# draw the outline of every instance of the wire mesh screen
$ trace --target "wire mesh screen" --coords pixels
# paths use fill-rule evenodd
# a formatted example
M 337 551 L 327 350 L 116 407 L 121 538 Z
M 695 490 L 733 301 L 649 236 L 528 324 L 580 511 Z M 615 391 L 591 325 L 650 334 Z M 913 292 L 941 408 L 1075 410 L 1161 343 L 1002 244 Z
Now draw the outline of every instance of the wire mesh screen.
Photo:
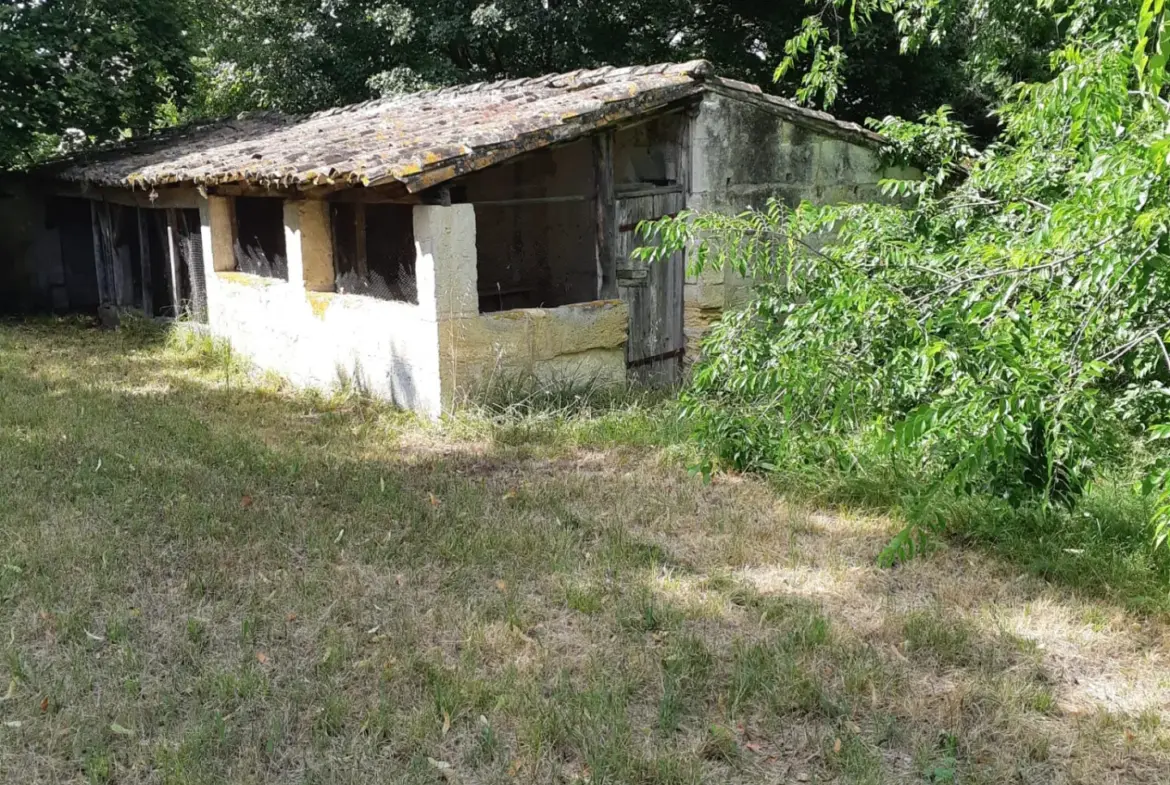
M 177 312 L 172 297 L 170 261 L 167 232 L 167 212 L 161 209 L 140 209 L 140 221 L 142 230 L 144 263 L 144 268 L 148 273 L 151 315 L 171 317 Z
M 236 197 L 235 201 L 236 235 L 234 251 L 237 271 L 265 277 L 288 279 L 288 270 L 284 230 L 283 201 L 275 198 L 255 197 Z
M 114 230 L 114 242 L 124 273 L 123 304 L 140 309 L 144 308 L 144 298 L 141 238 L 139 223 L 139 212 L 137 208 L 123 205 L 111 205 Z
M 331 206 L 334 243 L 335 289 L 338 293 L 359 294 L 389 300 L 418 303 L 415 263 L 416 252 L 414 243 L 412 206 L 408 205 L 335 203 Z
M 179 291 L 179 315 L 205 324 L 208 320 L 203 251 L 199 211 L 195 209 L 182 209 L 175 212 Z

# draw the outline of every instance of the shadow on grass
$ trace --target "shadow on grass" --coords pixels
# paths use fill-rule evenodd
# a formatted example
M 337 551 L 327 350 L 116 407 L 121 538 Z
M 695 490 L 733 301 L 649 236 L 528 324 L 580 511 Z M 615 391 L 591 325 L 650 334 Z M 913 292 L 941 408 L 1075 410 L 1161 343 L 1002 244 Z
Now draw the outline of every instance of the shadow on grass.
M 104 333 L 36 323 L 0 331 L 0 447 L 6 479 L 0 562 L 0 614 L 11 693 L 1 705 L 0 779 L 15 782 L 403 781 L 475 781 L 687 783 L 805 779 L 825 781 L 1049 779 L 1066 769 L 1090 776 L 1123 765 L 1129 781 L 1153 781 L 1168 761 L 1153 718 L 1062 716 L 1055 707 L 1054 678 L 1033 646 L 1011 634 L 987 630 L 939 609 L 895 610 L 866 632 L 841 608 L 890 592 L 884 575 L 850 572 L 833 590 L 838 599 L 752 580 L 750 566 L 772 565 L 784 578 L 801 565 L 788 529 L 803 523 L 771 508 L 762 489 L 703 486 L 675 468 L 617 451 L 563 449 L 550 439 L 449 440 L 440 429 L 359 400 L 292 394 L 244 380 L 213 353 L 176 352 L 150 329 Z

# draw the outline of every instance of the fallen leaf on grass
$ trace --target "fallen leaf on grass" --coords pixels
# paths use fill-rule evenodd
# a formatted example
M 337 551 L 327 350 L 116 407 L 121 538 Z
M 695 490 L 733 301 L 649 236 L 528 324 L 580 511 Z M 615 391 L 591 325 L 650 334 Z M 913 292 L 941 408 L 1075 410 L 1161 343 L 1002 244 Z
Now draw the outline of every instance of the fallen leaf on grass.
M 243 495 L 240 502 L 242 508 L 247 509 L 251 508 L 254 503 L 254 499 L 249 495 Z
M 17 684 L 15 678 L 10 680 L 10 682 L 7 691 L 4 696 L 0 697 L 0 702 L 4 702 L 10 700 L 14 697 Z
M 502 580 L 496 580 L 496 588 L 500 591 L 506 591 L 508 587 L 506 581 Z
M 49 701 L 48 696 L 42 699 L 40 706 L 40 710 L 44 713 L 48 711 L 49 705 Z
M 449 732 L 451 725 L 451 720 L 450 716 L 448 712 L 444 712 L 443 714 L 442 735 L 445 736 Z
M 833 747 L 833 753 L 840 753 L 842 748 L 842 743 L 840 738 L 836 738 Z
M 131 729 L 127 728 L 117 723 L 112 723 L 109 727 L 112 732 L 119 735 L 128 736 L 132 736 L 136 733 Z
M 94 641 L 101 642 L 105 640 L 105 638 L 101 636 L 97 635 L 93 633 L 88 630 L 84 630 L 86 636 L 90 639 Z
M 5 721 L 5 726 L 16 729 L 22 727 L 23 722 L 19 721 Z
M 259 663 L 264 664 L 268 664 L 269 658 L 267 654 L 261 651 L 256 653 L 256 658 Z

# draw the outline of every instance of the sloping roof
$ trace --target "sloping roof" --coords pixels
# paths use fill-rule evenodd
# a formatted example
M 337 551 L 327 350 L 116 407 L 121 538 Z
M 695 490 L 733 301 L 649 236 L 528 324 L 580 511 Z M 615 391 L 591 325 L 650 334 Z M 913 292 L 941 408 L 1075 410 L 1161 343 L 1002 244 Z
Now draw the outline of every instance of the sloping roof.
M 533 149 L 579 137 L 709 90 L 748 97 L 799 123 L 864 144 L 879 142 L 881 137 L 855 125 L 763 93 L 758 87 L 715 77 L 710 63 L 701 60 L 688 63 L 584 70 L 555 75 L 447 88 L 375 100 L 295 118 L 269 113 L 183 127 L 49 165 L 44 173 L 67 180 L 114 186 L 149 187 L 182 183 L 203 185 L 244 184 L 277 188 L 327 186 L 373 186 L 400 182 L 412 193 Z

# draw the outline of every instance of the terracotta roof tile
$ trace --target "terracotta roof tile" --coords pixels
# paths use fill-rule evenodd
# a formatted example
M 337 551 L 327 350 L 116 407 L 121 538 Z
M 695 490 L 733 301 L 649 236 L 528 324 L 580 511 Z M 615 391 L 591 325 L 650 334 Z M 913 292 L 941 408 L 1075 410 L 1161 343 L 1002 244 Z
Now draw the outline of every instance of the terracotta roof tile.
M 869 143 L 879 138 L 859 127 L 760 93 L 758 88 L 713 77 L 713 68 L 705 60 L 686 63 L 580 70 L 564 74 L 451 87 L 370 101 L 295 118 L 269 113 L 253 113 L 229 120 L 172 129 L 149 137 L 47 165 L 43 172 L 65 179 L 104 185 L 149 187 L 167 183 L 218 184 L 243 182 L 266 187 L 308 187 L 321 184 L 376 185 L 398 181 L 414 192 L 529 150 L 578 137 L 711 89 L 755 92 L 755 101 L 766 100 L 784 114 Z

